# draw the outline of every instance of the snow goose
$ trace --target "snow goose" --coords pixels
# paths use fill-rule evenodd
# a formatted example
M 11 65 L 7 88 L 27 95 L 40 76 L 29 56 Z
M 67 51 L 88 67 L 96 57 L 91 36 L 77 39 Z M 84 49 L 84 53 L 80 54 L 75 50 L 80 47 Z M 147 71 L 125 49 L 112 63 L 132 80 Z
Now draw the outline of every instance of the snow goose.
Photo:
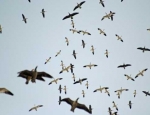
M 91 70 L 91 67 L 95 67 L 99 65 L 93 64 L 91 64 L 91 61 L 89 65 L 85 65 L 82 67 L 89 67 Z
M 143 53 L 146 51 L 150 51 L 150 49 L 146 48 L 145 49 L 145 45 L 143 48 L 141 47 L 136 48 L 143 51 Z
M 129 91 L 129 89 L 122 89 L 122 86 L 121 89 L 114 91 L 115 92 L 119 92 L 120 94 L 124 91 Z
M 94 55 L 94 52 L 96 48 L 94 48 L 93 44 L 91 47 L 92 54 Z
M 58 50 L 60 51 L 56 53 L 55 57 L 59 55 L 61 52 L 61 50 Z
M 94 92 L 100 91 L 102 94 L 102 90 L 106 89 L 110 89 L 107 87 L 101 87 L 100 85 L 100 88 L 94 90 L 93 92 Z
M 83 89 L 82 92 L 83 97 L 85 97 L 85 93 Z
M 129 105 L 128 103 L 130 110 L 132 108 L 132 104 L 134 104 L 130 102 L 132 101 L 129 101 Z
M 84 49 L 86 44 L 84 41 L 84 40 L 82 40 L 82 45 L 80 46 L 83 46 Z
M 61 94 L 62 89 L 61 85 L 60 84 L 58 89 Z
M 27 19 L 29 19 L 25 17 L 23 13 L 22 16 L 23 20 L 21 21 L 25 21 L 23 22 L 27 23 Z
M 78 54 L 74 51 L 76 50 L 73 50 L 73 54 L 72 54 L 76 60 L 76 54 Z
M 51 57 L 50 56 L 47 60 L 46 58 L 45 64 L 46 64 L 50 61 Z
M 131 66 L 131 64 L 122 64 L 124 65 L 119 65 L 118 68 L 124 68 L 125 70 L 125 67 Z
M 73 72 L 73 77 L 72 77 L 74 82 L 75 82 L 75 78 L 76 78 L 74 73 Z
M 41 12 L 43 17 L 44 19 L 45 17 L 45 12 L 46 12 L 43 8 Z
M 118 108 L 114 101 L 111 103 L 113 103 L 113 107 L 115 107 L 118 112 Z
M 63 70 L 64 65 L 62 59 L 61 62 L 60 67 L 61 65 Z
M 104 2 L 105 1 L 100 0 L 99 4 L 100 4 L 104 7 L 105 7 Z
M 127 77 L 127 80 L 132 79 L 130 80 L 135 81 L 131 76 L 130 74 L 130 76 L 126 74 L 123 75 Z
M 75 32 L 78 33 L 80 32 L 77 30 L 76 31 L 76 27 L 75 29 L 71 29 L 69 30 L 73 32 L 74 35 Z
M 106 33 L 104 32 L 105 31 L 99 28 L 97 29 L 101 32 L 99 33 L 104 35 L 105 37 L 106 35 Z
M 72 74 L 73 72 L 74 65 L 70 63 L 70 68 Z
M 105 89 L 105 93 L 109 94 L 107 95 L 110 96 L 109 90 Z
M 101 20 L 101 21 L 105 19 L 106 18 L 110 19 L 110 14 L 104 13 L 107 14 L 103 16 Z
M 74 29 L 74 22 L 75 21 L 71 20 L 71 24 Z
M 69 98 L 67 98 L 61 99 L 61 96 L 59 96 L 59 103 L 60 105 L 62 101 L 63 103 L 63 101 L 70 105 L 71 105 L 71 109 L 70 109 L 73 113 L 75 110 L 75 108 L 82 109 L 91 114 L 91 111 L 83 104 L 78 103 L 78 99 L 80 98 L 78 98 L 75 100 L 74 101 Z
M 110 16 L 112 21 L 113 21 L 113 17 L 115 13 L 115 12 L 110 11 L 109 16 Z
M 145 70 L 144 68 L 141 72 L 140 70 L 139 73 L 134 77 L 136 78 L 141 75 L 141 76 L 145 76 L 142 74 L 149 69 L 147 67 Z
M 84 81 L 88 79 L 86 78 L 81 79 L 79 78 L 80 79 L 72 84 L 77 84 L 78 83 L 82 84 L 83 80 Z
M 65 93 L 66 95 L 67 93 L 67 89 L 65 85 L 63 89 Z
M 134 93 L 134 97 L 135 97 L 137 93 L 136 94 L 136 90 L 135 89 L 133 95 Z
M 85 30 L 86 31 L 80 30 L 79 31 L 80 34 L 82 31 L 83 35 L 87 34 L 88 35 L 92 35 L 90 33 Z
M 75 12 L 71 14 L 69 12 L 68 15 L 63 18 L 62 20 L 64 20 L 68 18 L 69 18 L 73 19 L 73 15 L 74 16 L 80 13 L 76 12 Z
M 118 39 L 116 40 L 121 40 L 119 41 L 123 42 L 123 39 L 120 37 L 123 37 L 116 34 L 116 36 Z
M 85 85 L 88 90 L 89 85 L 87 80 Z
M 109 114 L 112 115 L 112 111 L 110 107 L 108 109 Z
M 106 52 L 104 53 L 108 59 L 108 53 L 109 53 L 107 49 L 106 48 Z
M 62 80 L 64 78 L 59 78 L 52 80 L 49 84 L 49 85 L 53 83 L 54 81 L 57 85 L 58 80 Z
M 0 93 L 4 93 L 12 96 L 15 95 L 7 89 L 5 88 L 0 88 Z
M 66 41 L 65 42 L 67 43 L 67 47 L 69 45 L 69 41 L 67 37 L 65 37 Z
M 64 68 L 58 73 L 60 74 L 64 72 L 62 71 L 66 71 L 69 72 L 69 70 L 71 67 L 72 66 L 65 67 L 64 65 Z
M 37 112 L 37 108 L 42 107 L 44 106 L 42 105 L 38 105 L 33 107 L 28 111 L 31 111 L 35 109 Z
M 74 11 L 78 8 L 80 8 L 80 10 L 83 3 L 84 5 L 85 1 L 81 1 L 83 2 L 77 3 L 77 7 L 76 5 L 75 8 L 72 10 Z
M 117 92 L 116 96 L 117 95 L 118 95 L 118 99 L 120 99 L 120 92 Z

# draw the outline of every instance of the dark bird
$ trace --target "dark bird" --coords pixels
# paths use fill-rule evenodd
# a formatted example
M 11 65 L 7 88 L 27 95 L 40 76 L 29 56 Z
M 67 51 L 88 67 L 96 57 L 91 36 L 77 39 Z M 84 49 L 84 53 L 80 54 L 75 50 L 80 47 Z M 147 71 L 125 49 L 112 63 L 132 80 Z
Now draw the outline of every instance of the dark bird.
M 150 95 L 149 91 L 141 91 L 146 94 L 145 96 L 147 96 L 147 95 L 150 96 Z
M 143 47 L 145 48 L 140 47 L 136 48 L 143 51 L 143 53 L 146 51 L 150 51 L 150 49 Z
M 109 115 L 112 115 L 112 111 L 110 107 L 108 109 Z
M 25 17 L 23 13 L 22 16 L 23 20 L 21 21 L 25 21 L 23 22 L 27 23 L 27 19 L 29 19 Z
M 127 80 L 132 79 L 130 80 L 135 81 L 131 76 L 130 74 L 130 76 L 126 74 L 123 75 L 127 77 Z
M 86 78 L 81 79 L 79 78 L 80 79 L 72 84 L 77 84 L 78 83 L 82 84 L 83 80 L 84 81 L 88 79 Z
M 99 4 L 100 4 L 104 7 L 105 7 L 104 2 L 105 1 L 100 0 Z
M 41 12 L 43 17 L 44 19 L 45 17 L 45 12 L 46 12 L 43 8 Z
M 42 107 L 43 107 L 43 105 L 40 105 L 32 107 L 29 111 L 32 111 L 34 108 L 37 112 L 37 108 Z
M 74 65 L 70 63 L 70 68 L 72 74 L 73 72 Z
M 62 89 L 60 84 L 58 89 L 60 92 L 61 94 Z
M 116 36 L 118 39 L 116 40 L 121 40 L 119 41 L 123 42 L 122 38 L 120 37 L 123 37 L 116 34 Z
M 76 54 L 78 53 L 75 53 L 75 50 L 73 50 L 73 54 L 72 54 L 76 60 Z
M 110 15 L 112 21 L 113 21 L 113 17 L 115 13 L 115 12 L 110 11 L 109 15 Z
M 80 8 L 80 10 L 83 3 L 84 5 L 85 1 L 84 1 L 80 3 L 77 3 L 77 7 L 76 5 L 75 8 L 72 10 L 74 11 L 78 8 Z
M 0 24 L 0 33 L 2 33 L 2 28 Z
M 129 105 L 128 103 L 130 110 L 132 108 L 132 104 L 134 104 L 130 102 L 132 101 L 129 101 Z
M 75 109 L 75 108 L 82 109 L 91 114 L 92 114 L 90 110 L 83 104 L 78 103 L 78 99 L 80 98 L 78 98 L 74 101 L 69 98 L 60 99 L 62 98 L 59 96 L 59 104 L 64 101 L 65 102 L 69 104 L 70 106 L 71 104 L 71 109 L 70 109 L 73 113 Z
M 7 89 L 5 88 L 0 88 L 0 93 L 4 93 L 12 96 L 15 95 Z
M 141 75 L 141 76 L 145 76 L 144 75 L 143 73 L 149 69 L 147 68 L 141 71 L 139 71 L 139 73 L 134 77 L 136 78 Z
M 38 78 L 45 77 L 49 78 L 53 78 L 51 75 L 45 72 L 39 72 L 37 71 L 37 67 L 36 65 L 35 69 L 31 70 L 32 71 L 28 70 L 24 70 L 17 73 L 20 74 L 17 76 L 23 76 L 24 75 L 33 77 L 32 78 L 32 80 L 30 81 L 35 82 L 35 79 Z
M 31 0 L 27 0 L 30 2 L 31 2 Z
M 133 95 L 134 93 L 134 97 L 135 97 L 137 93 L 136 94 L 136 90 L 135 89 Z
M 84 47 L 82 48 L 85 48 L 85 44 L 87 44 L 83 41 L 85 40 L 82 40 L 82 45 L 80 45 Z
M 66 19 L 69 18 L 73 19 L 73 15 L 74 16 L 80 13 L 76 12 L 71 14 L 70 13 L 62 19 L 64 20 Z
M 67 37 L 65 37 L 66 41 L 65 42 L 67 43 L 67 47 L 69 45 L 69 41 Z
M 131 66 L 131 64 L 124 64 L 117 67 L 120 68 L 124 68 L 125 70 L 125 67 Z
M 123 2 L 123 0 L 120 1 Z

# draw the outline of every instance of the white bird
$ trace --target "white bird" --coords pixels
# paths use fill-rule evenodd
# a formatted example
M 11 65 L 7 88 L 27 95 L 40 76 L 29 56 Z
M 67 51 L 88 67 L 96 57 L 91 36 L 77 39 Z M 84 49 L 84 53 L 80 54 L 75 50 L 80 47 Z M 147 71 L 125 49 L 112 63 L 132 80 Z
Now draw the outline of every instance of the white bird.
M 52 80 L 49 84 L 49 85 L 53 83 L 54 81 L 57 85 L 58 80 L 62 80 L 64 78 L 59 78 Z
M 131 76 L 130 74 L 130 76 L 126 74 L 123 75 L 127 77 L 127 80 L 132 79 L 130 80 L 135 81 Z
M 119 92 L 121 95 L 123 91 L 128 91 L 130 89 L 122 89 L 122 86 L 121 89 L 114 91 L 115 92 Z
M 72 77 L 75 83 L 75 78 L 76 78 L 74 73 L 73 72 L 73 77 Z
M 75 32 L 78 33 L 80 32 L 77 30 L 76 31 L 76 27 L 75 29 L 71 29 L 69 30 L 73 32 L 74 35 Z
M 40 105 L 32 107 L 29 111 L 32 111 L 34 108 L 37 112 L 37 108 L 42 107 L 43 107 L 43 105 Z
M 120 99 L 120 92 L 117 92 L 116 96 L 117 95 L 118 95 L 118 99 Z
M 77 84 L 78 83 L 82 84 L 83 80 L 84 81 L 88 79 L 86 78 L 81 79 L 79 78 L 80 79 L 72 84 Z
M 71 24 L 74 29 L 74 22 L 75 21 L 71 20 Z
M 62 66 L 62 70 L 64 66 L 62 59 L 61 61 L 61 65 L 59 66 Z
M 128 103 L 130 110 L 132 108 L 132 104 L 134 104 L 130 102 L 132 101 L 129 101 L 129 105 Z
M 69 41 L 67 37 L 65 37 L 66 41 L 65 42 L 67 43 L 67 47 L 69 45 Z
M 104 53 L 108 59 L 108 55 L 109 53 L 107 49 L 106 48 L 106 52 Z
M 65 67 L 64 65 L 63 69 L 58 73 L 60 74 L 64 72 L 62 71 L 66 71 L 69 72 L 69 70 L 71 67 L 72 66 Z
M 123 37 L 116 34 L 116 36 L 118 39 L 116 40 L 121 40 L 119 41 L 123 42 L 123 39 L 120 37 Z
M 109 94 L 107 95 L 110 96 L 110 94 L 108 90 L 106 89 L 105 88 L 105 93 Z
M 85 65 L 82 67 L 89 67 L 91 70 L 91 67 L 95 67 L 99 65 L 93 64 L 91 64 L 91 61 L 89 65 Z
M 67 89 L 65 85 L 63 89 L 65 93 L 66 95 L 67 93 Z
M 82 40 L 82 45 L 80 46 L 83 46 L 84 49 L 86 44 L 84 41 L 84 40 Z
M 134 77 L 136 78 L 141 75 L 141 76 L 145 76 L 142 74 L 149 69 L 147 67 L 145 70 L 144 68 L 141 72 L 140 70 L 139 73 Z
M 104 2 L 105 1 L 100 0 L 99 4 L 102 4 L 103 7 L 105 7 Z
M 50 61 L 51 57 L 50 56 L 47 60 L 46 58 L 45 64 L 46 64 Z
M 100 91 L 102 94 L 102 90 L 106 89 L 110 89 L 107 87 L 103 87 L 99 86 L 101 87 L 93 91 L 94 92 Z
M 7 89 L 5 88 L 0 88 L 0 93 L 4 93 L 12 96 L 15 95 Z
M 87 81 L 85 85 L 88 90 L 89 85 L 88 82 L 89 81 Z
M 118 112 L 118 108 L 114 101 L 111 103 L 113 103 L 113 107 L 115 107 Z
M 136 90 L 135 89 L 133 95 L 134 93 L 134 97 L 135 97 L 137 93 L 136 94 Z
M 101 21 L 105 19 L 106 18 L 110 19 L 110 14 L 105 13 L 107 14 L 103 16 L 101 20 Z
M 58 53 L 57 51 L 57 55 L 56 53 L 55 57 L 59 55 L 61 52 L 61 51 L 60 49 Z
M 91 47 L 92 54 L 94 55 L 94 52 L 96 48 L 94 48 L 93 44 Z
M 79 31 L 80 34 L 82 31 L 83 35 L 87 34 L 88 35 L 92 35 L 90 33 L 85 30 L 86 31 L 80 30 Z
M 85 93 L 83 89 L 82 92 L 83 97 L 85 97 Z
M 105 37 L 106 35 L 106 33 L 104 32 L 105 31 L 99 28 L 97 29 L 101 32 L 99 33 L 104 35 Z

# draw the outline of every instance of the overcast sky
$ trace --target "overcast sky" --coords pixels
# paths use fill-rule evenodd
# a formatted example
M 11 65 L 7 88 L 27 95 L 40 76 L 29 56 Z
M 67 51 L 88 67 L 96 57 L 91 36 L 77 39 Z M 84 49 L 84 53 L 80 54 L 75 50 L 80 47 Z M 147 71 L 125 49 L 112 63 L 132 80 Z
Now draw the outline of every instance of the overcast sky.
M 150 26 L 150 1 L 148 0 L 140 1 L 142 0 L 124 0 L 122 3 L 121 0 L 104 0 L 105 7 L 99 4 L 99 0 L 88 0 L 82 5 L 82 9 L 77 9 L 73 11 L 74 7 L 79 3 L 83 1 L 79 0 L 65 0 L 54 1 L 46 0 L 31 0 L 31 4 L 26 0 L 0 0 L 0 25 L 3 27 L 2 34 L 0 34 L 0 64 L 1 72 L 0 87 L 4 87 L 11 91 L 15 96 L 12 96 L 4 94 L 0 94 L 0 115 L 7 115 L 54 115 L 86 115 L 90 114 L 82 110 L 76 109 L 74 113 L 70 111 L 71 106 L 64 102 L 62 102 L 60 106 L 58 103 L 59 95 L 63 98 L 69 97 L 73 100 L 79 97 L 79 103 L 85 104 L 87 106 L 92 105 L 93 110 L 92 115 L 108 115 L 108 107 L 110 107 L 115 111 L 117 111 L 113 107 L 112 100 L 118 105 L 118 115 L 139 115 L 143 114 L 148 115 L 150 114 L 150 97 L 146 97 L 142 91 L 150 91 L 150 60 L 150 52 L 144 53 L 136 48 L 143 47 L 150 48 L 150 31 L 146 31 Z M 36 83 L 30 82 L 27 86 L 24 79 L 18 76 L 17 72 L 27 69 L 30 70 L 36 67 L 34 66 L 38 66 L 37 70 L 47 72 L 55 78 L 64 78 L 56 84 L 47 85 L 54 79 L 45 78 L 45 83 L 36 79 Z M 70 71 L 59 74 L 61 70 L 61 59 L 67 67 L 71 63 L 75 65 L 74 72 L 77 81 L 80 78 L 86 78 L 89 82 L 89 89 L 86 89 L 85 80 L 82 85 L 73 83 L 72 75 Z M 92 34 L 90 35 L 86 35 L 75 33 L 74 34 L 68 29 L 72 29 L 71 23 L 71 19 L 62 20 L 64 16 L 68 15 L 68 13 L 78 12 L 80 13 L 73 18 L 76 30 L 86 30 Z M 140 76 L 133 81 L 126 78 L 123 74 L 127 74 L 134 78 L 138 72 L 146 68 L 148 68 L 143 77 Z M 101 86 L 105 86 L 109 87 L 110 97 L 103 91 L 103 93 L 97 92 L 93 93 L 94 90 Z M 101 20 L 101 19 L 105 14 L 111 11 L 115 12 L 114 20 L 107 19 Z M 130 90 L 126 92 L 123 92 L 120 99 L 119 99 L 114 91 L 122 87 Z M 66 96 L 63 91 L 60 95 L 58 88 L 61 83 L 63 88 L 65 84 L 68 87 Z M 29 112 L 29 109 L 35 105 L 39 105 L 40 103 L 44 107 Z M 83 66 L 91 63 L 99 65 L 91 69 L 88 68 L 83 68 Z M 124 63 L 133 65 L 125 69 L 116 67 Z M 107 36 L 100 34 L 97 28 L 100 28 L 106 32 Z M 115 35 L 116 34 L 121 35 L 124 42 L 119 41 Z M 22 14 L 24 14 L 27 19 L 27 25 L 22 20 Z M 44 19 L 40 11 L 44 8 L 46 12 Z M 132 109 L 129 109 L 128 103 L 131 99 L 133 105 Z M 81 45 L 81 40 L 84 40 L 86 44 L 84 50 Z M 65 36 L 70 40 L 69 46 L 65 43 Z M 95 54 L 93 55 L 91 51 L 91 45 L 93 45 L 95 49 Z M 107 59 L 104 53 L 106 49 L 110 52 Z M 72 55 L 74 49 L 77 53 L 77 60 Z M 44 61 L 50 57 L 52 58 L 45 66 Z M 82 97 L 82 90 L 86 91 L 85 98 Z M 56 57 L 55 56 L 60 49 L 62 53 Z M 134 90 L 137 90 L 137 94 L 134 99 Z

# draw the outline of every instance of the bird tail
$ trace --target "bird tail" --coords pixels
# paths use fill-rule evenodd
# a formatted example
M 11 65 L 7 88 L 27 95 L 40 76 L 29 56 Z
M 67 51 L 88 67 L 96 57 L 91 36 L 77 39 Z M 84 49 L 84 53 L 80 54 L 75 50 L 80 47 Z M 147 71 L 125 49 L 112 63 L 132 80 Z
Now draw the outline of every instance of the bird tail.
M 72 106 L 71 111 L 74 112 L 74 108 Z
M 58 100 L 60 106 L 61 102 L 61 96 L 59 96 L 59 102 Z

